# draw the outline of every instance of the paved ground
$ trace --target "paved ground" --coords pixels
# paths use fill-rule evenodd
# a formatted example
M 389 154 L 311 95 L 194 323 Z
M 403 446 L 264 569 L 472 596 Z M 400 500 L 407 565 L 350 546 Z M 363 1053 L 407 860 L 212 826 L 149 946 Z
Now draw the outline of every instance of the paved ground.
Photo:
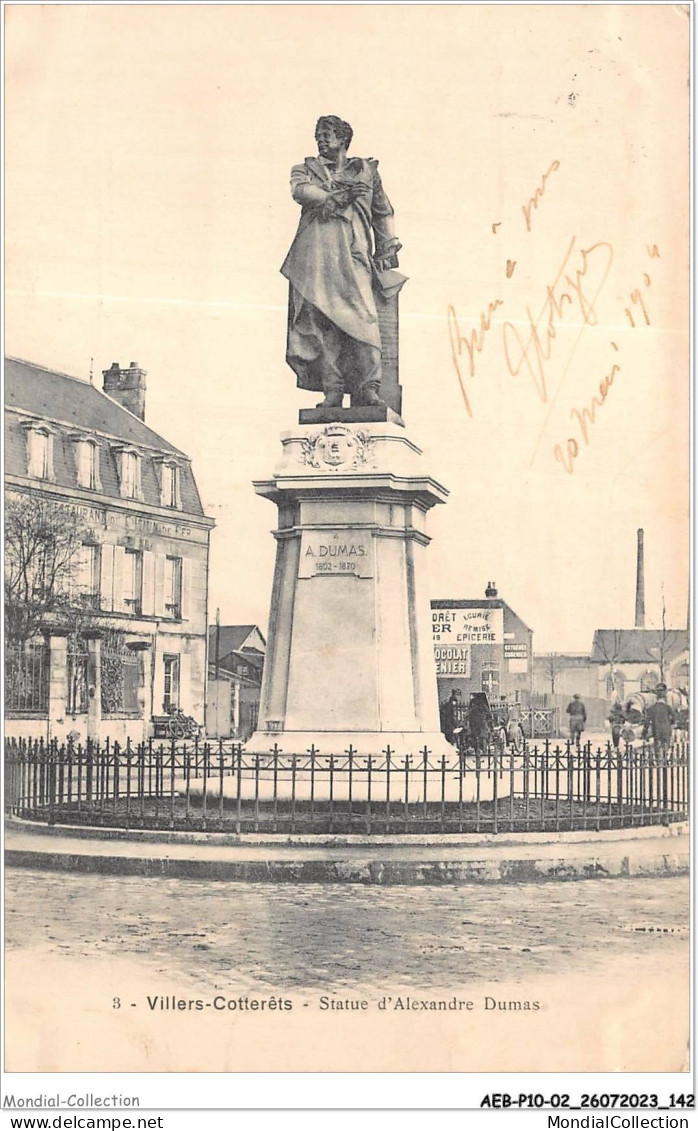
M 33 944 L 61 957 L 144 956 L 153 972 L 188 976 L 194 967 L 199 977 L 215 979 L 220 972 L 234 973 L 236 984 L 259 990 L 311 989 L 330 985 L 378 993 L 383 985 L 446 986 L 495 979 L 526 979 L 555 965 L 589 969 L 603 965 L 608 955 L 661 956 L 667 961 L 687 948 L 688 878 L 589 881 L 490 888 L 470 887 L 387 889 L 306 884 L 269 888 L 264 885 L 80 875 L 57 876 L 37 871 L 8 869 L 6 883 L 7 949 Z
M 688 1031 L 688 878 L 597 880 L 521 884 L 517 886 L 365 887 L 352 884 L 258 884 L 53 873 L 7 868 L 6 1066 L 9 1071 L 521 1071 L 686 1071 Z M 472 1011 L 399 1008 L 398 1002 L 450 1001 L 472 1001 Z M 284 999 L 288 1010 L 253 1012 L 239 1001 Z M 365 1012 L 322 1008 L 322 1002 L 366 1001 Z M 200 1010 L 161 1007 L 174 999 L 203 1002 Z
M 569 1071 L 685 1071 L 688 1024 L 688 877 L 578 881 L 556 884 L 384 888 L 353 885 L 276 885 L 55 873 L 6 869 L 6 1067 L 11 1071 Z M 399 1009 L 397 1001 L 472 1000 L 472 1012 Z M 275 999 L 289 1001 L 289 1011 L 254 1012 L 236 1004 L 240 998 Z M 367 1001 L 364 1013 L 321 1008 L 323 996 L 329 1002 Z M 202 1000 L 201 1011 L 161 1008 L 162 999 Z M 235 1005 L 218 1011 L 212 1004 L 217 998 Z

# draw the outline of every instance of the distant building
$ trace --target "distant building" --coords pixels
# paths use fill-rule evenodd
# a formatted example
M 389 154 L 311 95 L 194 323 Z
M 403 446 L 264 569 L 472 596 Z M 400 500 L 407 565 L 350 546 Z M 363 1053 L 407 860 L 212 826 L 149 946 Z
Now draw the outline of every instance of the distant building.
M 661 679 L 670 688 L 688 690 L 690 679 L 689 657 L 690 637 L 687 629 L 645 628 L 644 531 L 638 528 L 637 542 L 635 605 L 635 627 L 602 629 L 595 630 L 590 654 L 546 653 L 533 656 L 533 693 L 563 707 L 566 699 L 577 693 L 584 699 L 591 727 L 602 727 L 606 724 L 611 703 L 615 700 L 626 701 L 634 692 L 651 692 Z
M 463 702 L 467 703 L 472 692 L 484 691 L 492 699 L 523 699 L 531 687 L 531 664 L 533 632 L 504 600 L 500 598 L 493 583 L 488 583 L 483 599 L 443 599 L 431 601 L 433 645 L 440 701 L 447 699 L 452 689 L 460 690 Z
M 48 499 L 54 514 L 78 514 L 84 521 L 84 535 L 70 596 L 71 608 L 60 624 L 49 614 L 37 638 L 10 646 L 5 657 L 14 674 L 6 696 L 6 733 L 64 737 L 72 731 L 80 736 L 142 739 L 152 732 L 152 717 L 180 708 L 203 723 L 205 713 L 207 594 L 210 531 L 214 524 L 204 513 L 188 457 L 145 424 L 145 372 L 134 363 L 122 370 L 116 362 L 104 374 L 103 392 L 87 382 L 27 361 L 5 359 L 5 462 L 7 499 Z
M 552 652 L 536 654 L 533 658 L 532 689 L 535 695 L 561 696 L 567 700 L 577 693 L 585 700 L 598 697 L 598 672 L 588 653 L 567 653 Z
M 545 653 L 533 656 L 533 692 L 542 702 L 559 707 L 563 719 L 566 704 L 574 693 L 580 694 L 585 704 L 589 729 L 602 729 L 606 726 L 610 707 L 616 699 L 624 703 L 636 692 L 652 691 L 662 677 L 669 687 L 688 690 L 690 684 L 689 667 L 689 635 L 687 630 L 630 628 L 626 629 L 598 629 L 594 634 L 591 652 L 587 654 Z
M 634 628 L 630 629 L 597 629 L 594 634 L 590 660 L 597 673 L 598 695 L 602 697 L 626 699 L 635 692 L 652 691 L 658 682 L 662 681 L 669 687 L 688 690 L 690 682 L 689 660 L 690 636 L 687 629 L 656 629 Z
M 231 737 L 245 742 L 257 727 L 266 641 L 260 629 L 254 625 L 216 625 L 209 627 L 209 644 L 207 734 L 213 737 Z

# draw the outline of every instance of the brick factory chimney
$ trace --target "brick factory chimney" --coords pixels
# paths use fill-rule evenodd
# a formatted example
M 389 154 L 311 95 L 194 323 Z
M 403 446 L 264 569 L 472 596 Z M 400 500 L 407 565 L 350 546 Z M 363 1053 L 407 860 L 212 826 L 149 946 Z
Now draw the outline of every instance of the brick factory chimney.
M 103 391 L 143 421 L 145 412 L 146 371 L 139 368 L 136 362 L 131 362 L 128 368 L 121 369 L 118 362 L 113 362 L 110 369 L 103 371 Z
M 485 591 L 485 598 L 497 598 L 498 592 L 494 582 L 488 582 L 487 587 Z
M 637 562 L 636 585 L 635 616 L 635 628 L 645 628 L 645 605 L 644 582 L 644 534 L 643 529 L 638 529 L 637 534 Z

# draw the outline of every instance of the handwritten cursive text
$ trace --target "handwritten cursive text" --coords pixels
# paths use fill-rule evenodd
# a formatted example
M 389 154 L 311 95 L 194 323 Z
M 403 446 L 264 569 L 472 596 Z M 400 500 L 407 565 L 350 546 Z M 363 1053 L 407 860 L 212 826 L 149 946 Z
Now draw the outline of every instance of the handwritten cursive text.
M 480 353 L 484 346 L 487 334 L 491 328 L 493 315 L 496 309 L 503 304 L 503 299 L 496 299 L 488 304 L 487 311 L 480 314 L 479 326 L 462 335 L 460 329 L 457 315 L 453 306 L 449 305 L 447 314 L 449 334 L 452 356 L 467 413 L 472 418 L 472 411 L 465 381 L 463 362 L 466 354 L 468 374 L 470 378 L 475 377 L 475 353 Z
M 579 328 L 578 339 L 586 325 L 594 325 L 598 322 L 595 304 L 608 276 L 613 259 L 613 247 L 608 243 L 601 241 L 587 248 L 576 250 L 576 237 L 572 236 L 565 255 L 553 282 L 545 287 L 545 299 L 538 314 L 534 317 L 530 307 L 526 307 L 526 330 L 522 332 L 519 326 L 510 321 L 504 322 L 502 328 L 506 364 L 511 375 L 517 377 L 522 371 L 530 375 L 542 403 L 548 402 L 547 364 L 551 361 L 554 343 L 558 336 L 558 329 L 567 314 L 575 314 Z
M 540 184 L 536 189 L 533 196 L 522 206 L 522 211 L 525 219 L 527 231 L 531 232 L 531 227 L 532 211 L 538 209 L 539 202 L 544 196 L 548 179 L 552 173 L 560 167 L 560 161 L 554 160 L 548 169 L 543 175 Z
M 596 423 L 596 410 L 602 407 L 614 382 L 615 377 L 621 370 L 621 366 L 614 363 L 609 372 L 600 382 L 598 396 L 594 395 L 588 405 L 579 409 L 575 407 L 570 410 L 570 415 L 577 423 L 581 438 L 587 446 L 591 438 L 590 427 Z M 564 447 L 559 444 L 555 445 L 554 456 L 568 474 L 572 474 L 574 470 L 574 464 L 580 452 L 580 447 L 577 438 L 573 436 L 568 438 Z

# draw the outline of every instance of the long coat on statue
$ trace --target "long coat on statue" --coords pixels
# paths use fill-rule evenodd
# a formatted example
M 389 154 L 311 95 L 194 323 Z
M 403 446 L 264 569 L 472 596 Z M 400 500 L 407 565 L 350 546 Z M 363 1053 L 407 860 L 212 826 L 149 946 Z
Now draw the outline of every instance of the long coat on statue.
M 287 351 L 286 361 L 296 373 L 298 387 L 317 391 L 323 388 L 319 363 L 325 348 L 329 349 L 330 330 L 325 319 L 350 339 L 375 352 L 374 365 L 380 365 L 381 340 L 374 289 L 388 297 L 400 289 L 405 278 L 394 271 L 378 272 L 373 260 L 374 246 L 378 255 L 385 254 L 398 244 L 393 231 L 393 209 L 383 189 L 375 159 L 351 158 L 338 174 L 322 157 L 308 157 L 303 164 L 294 166 L 291 173 L 291 191 L 294 196 L 300 185 L 311 184 L 328 189 L 339 189 L 359 180 L 368 186 L 368 192 L 339 210 L 338 215 L 326 220 L 322 219 L 320 205 L 303 205 L 298 230 L 281 271 L 290 282 Z

